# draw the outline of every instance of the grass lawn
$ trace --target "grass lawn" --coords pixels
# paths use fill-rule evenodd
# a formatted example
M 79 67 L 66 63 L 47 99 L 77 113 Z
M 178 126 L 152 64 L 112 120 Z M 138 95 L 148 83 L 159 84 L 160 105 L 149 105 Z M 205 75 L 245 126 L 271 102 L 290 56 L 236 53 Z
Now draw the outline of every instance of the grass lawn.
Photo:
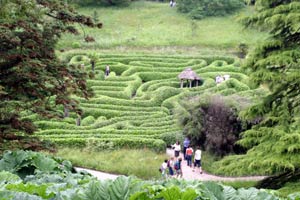
M 177 12 L 175 8 L 170 8 L 167 3 L 137 1 L 132 3 L 131 6 L 123 8 L 106 8 L 96 7 L 80 8 L 79 12 L 84 14 L 93 15 L 94 11 L 98 13 L 99 19 L 103 24 L 103 29 L 96 29 L 84 28 L 86 34 L 93 36 L 97 41 L 93 43 L 85 43 L 83 40 L 83 35 L 76 36 L 70 35 L 65 35 L 58 45 L 58 49 L 83 48 L 98 48 L 103 49 L 120 47 L 143 48 L 147 48 L 156 46 L 164 47 L 169 46 L 192 47 L 205 48 L 210 47 L 218 49 L 223 48 L 235 48 L 240 43 L 245 43 L 252 45 L 258 43 L 267 37 L 265 33 L 260 33 L 256 30 L 245 29 L 237 20 L 241 15 L 246 15 L 252 12 L 251 8 L 246 8 L 238 14 L 224 17 L 213 17 L 202 20 L 193 20 L 182 14 Z
M 71 161 L 74 166 L 78 166 L 101 171 L 115 174 L 130 175 L 136 176 L 140 178 L 145 179 L 160 178 L 161 176 L 158 170 L 162 162 L 168 157 L 164 154 L 157 154 L 152 151 L 146 149 L 142 150 L 132 150 L 126 149 L 116 150 L 112 150 L 97 152 L 87 151 L 80 149 L 62 148 L 64 149 L 59 149 L 55 155 Z

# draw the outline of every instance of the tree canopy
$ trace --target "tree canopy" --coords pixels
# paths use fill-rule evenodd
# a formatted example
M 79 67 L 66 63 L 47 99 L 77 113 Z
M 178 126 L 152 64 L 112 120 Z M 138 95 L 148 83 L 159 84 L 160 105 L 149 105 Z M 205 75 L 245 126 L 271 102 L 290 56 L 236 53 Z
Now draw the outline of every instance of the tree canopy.
M 262 101 L 251 107 L 243 115 L 244 118 L 249 119 L 259 116 L 263 118 L 262 122 L 250 130 L 243 133 L 243 138 L 238 143 L 249 149 L 247 155 L 229 157 L 221 162 L 224 163 L 231 163 L 226 166 L 219 169 L 221 170 L 230 171 L 234 174 L 239 174 L 238 170 L 243 169 L 247 173 L 252 173 L 272 174 L 280 172 L 299 169 L 300 165 L 300 119 L 300 47 L 300 2 L 297 0 L 258 0 L 256 2 L 257 14 L 244 20 L 245 25 L 249 27 L 257 27 L 269 31 L 271 37 L 265 42 L 257 47 L 249 56 L 244 67 L 249 73 L 251 80 L 258 85 L 269 88 L 270 93 Z
M 75 94 L 87 98 L 92 95 L 91 91 L 87 88 L 85 78 L 88 75 L 76 66 L 68 66 L 57 58 L 55 54 L 55 45 L 62 34 L 67 33 L 77 34 L 78 33 L 73 24 L 76 23 L 91 27 L 101 27 L 101 23 L 95 24 L 90 17 L 78 14 L 75 10 L 63 1 L 59 0 L 1 0 L 0 7 L 0 140 L 13 133 L 20 132 L 33 133 L 34 127 L 31 121 L 21 118 L 20 114 L 26 111 L 48 117 L 52 117 L 59 116 L 56 106 L 63 105 L 76 111 L 80 115 L 80 110 L 77 106 L 77 102 L 71 98 L 71 94 Z

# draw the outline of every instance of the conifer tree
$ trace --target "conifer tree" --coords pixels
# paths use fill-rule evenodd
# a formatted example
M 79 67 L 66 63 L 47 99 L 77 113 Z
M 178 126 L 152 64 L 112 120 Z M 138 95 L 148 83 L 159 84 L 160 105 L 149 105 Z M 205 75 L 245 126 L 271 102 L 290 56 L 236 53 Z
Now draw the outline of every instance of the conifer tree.
M 243 133 L 243 138 L 238 143 L 249 149 L 247 155 L 229 157 L 220 164 L 229 163 L 226 167 L 221 167 L 220 170 L 229 171 L 234 174 L 239 174 L 241 169 L 248 173 L 257 174 L 269 174 L 280 173 L 288 171 L 294 172 L 299 171 L 300 165 L 300 126 L 299 122 L 300 112 L 300 12 L 300 0 L 258 0 L 256 3 L 257 13 L 253 16 L 244 20 L 245 25 L 249 27 L 258 27 L 269 32 L 271 36 L 267 41 L 257 47 L 249 56 L 244 67 L 249 73 L 251 80 L 258 85 L 262 85 L 268 88 L 270 92 L 262 101 L 245 112 L 243 116 L 247 119 L 258 117 L 262 117 L 263 121 L 252 129 Z
M 67 33 L 77 34 L 78 33 L 73 24 L 77 23 L 92 27 L 101 27 L 101 23 L 95 24 L 90 17 L 79 14 L 63 1 L 59 0 L 1 0 L 0 3 L 0 143 L 5 139 L 11 138 L 16 133 L 33 133 L 35 129 L 32 122 L 21 118 L 20 113 L 27 111 L 47 117 L 55 117 L 59 116 L 56 107 L 58 105 L 63 105 L 71 109 L 80 114 L 80 109 L 76 106 L 77 102 L 70 97 L 71 93 L 87 98 L 91 96 L 91 91 L 87 88 L 85 78 L 87 74 L 77 68 L 77 66 L 68 66 L 57 58 L 55 54 L 55 45 L 62 34 Z

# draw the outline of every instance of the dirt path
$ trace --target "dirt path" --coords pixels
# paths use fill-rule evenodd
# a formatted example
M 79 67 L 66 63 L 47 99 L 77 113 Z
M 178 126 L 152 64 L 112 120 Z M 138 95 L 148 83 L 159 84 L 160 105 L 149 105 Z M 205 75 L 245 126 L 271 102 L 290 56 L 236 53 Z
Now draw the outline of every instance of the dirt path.
M 188 167 L 186 161 L 183 161 L 182 164 L 183 175 L 183 179 L 189 180 L 193 180 L 212 181 L 252 181 L 250 180 L 256 181 L 261 180 L 266 177 L 264 176 L 255 176 L 237 177 L 227 177 L 217 176 L 210 174 L 206 173 L 204 170 L 202 174 L 201 175 L 197 169 L 196 170 L 194 173 L 192 170 L 192 168 Z M 170 149 L 167 149 L 166 152 L 167 155 L 171 157 L 172 156 L 174 156 L 174 150 Z M 179 155 L 183 158 L 183 154 Z
M 115 179 L 119 176 L 117 175 L 107 173 L 94 170 L 84 168 L 76 167 L 75 166 L 76 171 L 80 172 L 81 171 L 85 171 L 96 177 L 100 180 Z
M 264 176 L 256 176 L 236 177 L 224 177 L 212 175 L 207 173 L 203 171 L 201 175 L 197 169 L 194 173 L 190 167 L 188 167 L 186 161 L 183 161 L 182 164 L 183 175 L 183 179 L 188 180 L 192 180 L 211 181 L 252 181 L 250 180 L 256 181 L 261 180 L 266 177 Z M 113 179 L 117 179 L 118 175 L 111 174 L 93 170 L 78 167 L 74 168 L 78 171 L 82 171 L 82 170 L 86 171 L 96 177 L 100 180 Z M 169 157 L 174 155 L 174 151 L 172 149 L 168 149 L 167 148 L 166 153 Z

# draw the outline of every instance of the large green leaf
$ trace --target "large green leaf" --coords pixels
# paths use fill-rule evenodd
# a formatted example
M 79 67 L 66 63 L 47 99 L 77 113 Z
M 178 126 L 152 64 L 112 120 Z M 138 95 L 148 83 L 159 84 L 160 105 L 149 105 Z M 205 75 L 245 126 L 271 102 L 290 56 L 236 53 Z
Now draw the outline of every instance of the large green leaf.
M 223 193 L 223 188 L 222 186 L 217 184 L 214 182 L 203 182 L 203 186 L 204 185 L 206 189 L 203 194 L 204 196 L 209 198 L 210 199 L 223 200 L 225 199 Z
M 130 196 L 130 200 L 151 200 L 154 199 L 149 197 L 147 192 L 143 191 L 139 192 L 137 192 Z
M 112 200 L 124 200 L 129 199 L 130 193 L 130 189 L 131 178 L 129 177 L 121 176 L 119 177 L 113 181 L 109 188 L 109 193 Z
M 0 185 L 6 183 L 6 184 L 9 183 L 20 183 L 22 180 L 16 175 L 6 171 L 1 171 L 0 174 Z
M 161 198 L 165 200 L 168 200 L 181 199 L 181 192 L 178 186 L 173 186 L 169 188 L 167 188 L 159 193 L 159 194 L 154 197 L 159 199 Z
M 33 164 L 38 170 L 48 172 L 55 171 L 53 170 L 58 169 L 58 163 L 51 158 L 48 157 L 42 154 L 37 154 L 35 158 L 34 156 L 33 163 Z
M 29 183 L 27 184 L 20 183 L 18 184 L 8 184 L 6 187 L 7 190 L 18 192 L 25 192 L 33 195 L 33 194 L 47 199 L 55 196 L 54 193 L 51 193 L 49 194 L 46 192 L 49 185 L 45 184 L 37 185 Z
M 223 186 L 223 191 L 225 200 L 239 200 L 240 198 L 236 196 L 236 192 L 237 193 L 235 189 L 233 187 L 229 186 Z
M 260 200 L 258 198 L 258 190 L 255 188 L 243 189 L 245 188 L 240 188 L 239 190 L 238 188 L 237 194 L 241 200 L 245 200 L 254 199 Z
M 196 199 L 197 195 L 198 196 L 194 189 L 190 188 L 188 188 L 182 193 L 181 197 L 182 195 L 181 199 L 184 200 L 192 200 Z
M 21 192 L 4 191 L 0 191 L 0 194 L 1 200 L 42 200 L 44 199 L 35 195 L 31 195 L 27 193 Z
M 29 163 L 29 162 L 32 158 L 32 154 L 29 153 L 24 151 L 16 151 L 10 152 L 12 151 L 8 151 L 6 152 L 5 152 L 1 160 L 0 161 L 0 170 L 3 170 L 13 172 L 13 173 L 18 171 L 19 170 L 23 167 L 27 167 Z
M 88 186 L 83 195 L 83 198 L 81 199 L 88 200 L 92 199 L 95 200 L 109 200 L 113 198 L 110 198 L 109 189 L 109 182 L 106 182 L 92 181 Z
M 300 192 L 298 192 L 288 195 L 288 200 L 300 200 Z

